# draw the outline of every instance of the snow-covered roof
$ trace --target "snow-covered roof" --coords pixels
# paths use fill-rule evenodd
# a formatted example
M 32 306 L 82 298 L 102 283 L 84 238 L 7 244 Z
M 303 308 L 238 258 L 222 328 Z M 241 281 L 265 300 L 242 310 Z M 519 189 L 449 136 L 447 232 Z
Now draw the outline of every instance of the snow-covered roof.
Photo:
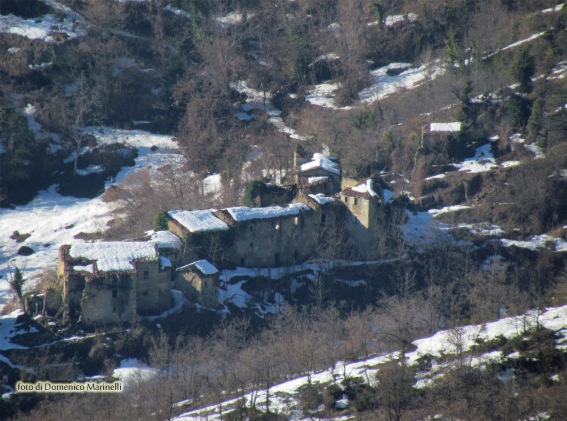
M 74 258 L 81 258 L 96 261 L 96 266 L 98 270 L 103 272 L 116 271 L 131 271 L 135 269 L 133 263 L 137 259 L 157 259 L 158 255 L 155 244 L 148 242 L 96 242 L 94 243 L 79 243 L 70 246 L 69 255 Z
M 355 192 L 360 194 L 356 195 L 357 196 L 379 197 L 379 195 L 373 188 L 372 181 L 371 177 L 365 180 L 350 188 L 345 190 L 344 194 L 348 195 L 349 192 Z
M 325 196 L 324 194 L 320 193 L 318 194 L 309 194 L 308 196 L 317 202 L 318 204 L 323 205 L 329 203 L 335 202 L 337 200 L 332 197 Z
M 307 177 L 307 180 L 308 184 L 318 184 L 323 183 L 329 180 L 329 177 L 325 176 L 319 176 L 317 177 Z
M 213 212 L 216 210 L 210 209 L 198 210 L 191 211 L 183 210 L 169 211 L 168 215 L 188 230 L 189 232 L 194 233 L 209 231 L 220 231 L 229 229 L 228 225 L 223 221 L 216 217 Z
M 199 260 L 189 264 L 181 267 L 176 270 L 182 271 L 185 269 L 197 269 L 201 274 L 209 276 L 219 273 L 218 269 L 210 262 L 206 260 Z
M 430 124 L 429 128 L 430 132 L 459 132 L 461 129 L 461 123 L 459 122 L 450 122 L 448 123 L 430 123 Z
M 158 231 L 151 234 L 150 239 L 151 242 L 155 243 L 158 249 L 179 249 L 182 247 L 182 243 L 180 239 L 176 235 L 169 231 Z
M 308 210 L 309 208 L 307 205 L 300 203 L 292 204 L 285 207 L 277 206 L 257 208 L 241 207 L 237 207 L 227 208 L 226 210 L 234 220 L 238 222 L 256 219 L 266 219 L 298 215 L 301 210 Z
M 319 168 L 331 173 L 335 174 L 340 175 L 340 168 L 338 163 L 332 158 L 327 155 L 320 153 L 314 153 L 312 159 L 312 160 L 300 166 L 301 171 L 307 171 Z

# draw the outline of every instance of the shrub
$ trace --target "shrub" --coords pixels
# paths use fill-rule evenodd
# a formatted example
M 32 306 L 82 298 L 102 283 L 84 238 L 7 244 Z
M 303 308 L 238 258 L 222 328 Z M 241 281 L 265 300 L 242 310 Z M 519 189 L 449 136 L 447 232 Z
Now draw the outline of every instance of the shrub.
M 422 354 L 417 360 L 417 369 L 420 371 L 426 371 L 431 369 L 432 365 L 432 361 L 434 357 L 430 354 Z
M 263 192 L 265 188 L 265 184 L 264 180 L 251 180 L 246 184 L 243 198 L 243 202 L 245 206 L 252 207 L 256 207 L 257 205 L 256 198 Z
M 410 201 L 410 199 L 408 195 L 404 194 L 399 194 L 399 195 L 392 199 L 391 201 L 392 205 L 401 208 L 405 208 L 409 205 Z
M 86 359 L 83 364 L 84 371 L 86 375 L 95 375 L 100 373 L 105 369 L 104 365 L 107 355 L 106 349 L 103 343 L 96 343 L 90 350 Z
M 501 334 L 487 341 L 481 338 L 478 338 L 475 345 L 472 346 L 473 350 L 479 350 L 477 351 L 487 352 L 499 349 L 503 347 L 508 343 L 508 339 Z
M 372 387 L 366 384 L 361 384 L 358 388 L 354 402 L 354 406 L 357 411 L 360 412 L 377 408 L 379 405 L 379 399 L 376 390 Z
M 305 415 L 308 415 L 310 411 L 315 410 L 323 403 L 323 395 L 321 392 L 321 388 L 310 384 L 310 385 L 301 390 L 300 396 L 300 400 L 301 406 Z
M 167 230 L 168 229 L 167 216 L 167 211 L 163 211 L 158 214 L 155 219 L 154 224 L 154 230 L 157 231 Z
M 24 241 L 32 235 L 30 233 L 26 233 L 22 234 L 18 232 L 20 231 L 15 230 L 13 233 L 9 238 L 13 239 L 18 243 L 20 243 Z
M 27 246 L 23 246 L 19 248 L 17 254 L 23 256 L 29 256 L 33 254 L 34 252 L 35 251 L 31 248 Z
M 323 397 L 323 402 L 326 409 L 331 410 L 335 410 L 337 400 L 341 398 L 344 391 L 339 385 L 335 384 L 330 384 L 327 388 Z

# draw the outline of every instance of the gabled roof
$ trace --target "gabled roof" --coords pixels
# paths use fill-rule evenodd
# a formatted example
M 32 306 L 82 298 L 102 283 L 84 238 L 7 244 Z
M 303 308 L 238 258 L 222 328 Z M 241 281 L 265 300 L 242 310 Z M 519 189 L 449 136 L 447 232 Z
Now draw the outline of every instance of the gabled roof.
M 182 241 L 175 234 L 170 231 L 161 231 L 153 232 L 151 231 L 147 233 L 150 234 L 150 241 L 156 244 L 158 249 L 175 249 L 179 250 L 182 246 Z
M 69 247 L 69 257 L 77 259 L 83 259 L 94 263 L 97 270 L 102 272 L 119 271 L 131 271 L 135 270 L 134 263 L 137 260 L 157 260 L 159 256 L 155 244 L 151 242 L 95 242 L 93 243 L 80 243 L 74 244 Z M 90 271 L 89 264 L 80 266 L 74 265 L 74 270 Z
M 197 233 L 211 231 L 221 231 L 228 230 L 229 226 L 223 221 L 215 216 L 215 209 L 208 209 L 204 210 L 192 210 L 194 211 L 181 210 L 169 211 L 167 215 L 180 224 L 190 232 L 193 233 Z
M 374 188 L 373 183 L 371 178 L 369 178 L 359 182 L 358 184 L 350 188 L 348 188 L 342 191 L 343 195 L 348 196 L 366 198 L 366 199 L 375 198 L 381 198 L 381 194 L 377 193 Z
M 323 205 L 336 202 L 336 199 L 332 197 L 326 196 L 324 194 L 318 193 L 320 194 L 309 194 L 308 197 L 316 202 L 320 205 Z
M 341 173 L 340 167 L 336 159 L 324 154 L 320 153 L 315 153 L 310 161 L 301 165 L 300 168 L 300 172 L 307 172 L 316 169 L 321 169 L 325 171 L 336 175 L 340 175 Z
M 269 219 L 299 215 L 300 211 L 304 210 L 309 210 L 309 207 L 301 203 L 296 203 L 285 206 L 275 206 L 258 208 L 240 207 L 234 207 L 223 210 L 236 222 L 241 222 L 250 220 Z
M 179 271 L 196 271 L 205 276 L 210 276 L 215 275 L 219 273 L 219 271 L 213 264 L 206 260 L 199 260 L 189 264 L 181 267 L 176 270 Z

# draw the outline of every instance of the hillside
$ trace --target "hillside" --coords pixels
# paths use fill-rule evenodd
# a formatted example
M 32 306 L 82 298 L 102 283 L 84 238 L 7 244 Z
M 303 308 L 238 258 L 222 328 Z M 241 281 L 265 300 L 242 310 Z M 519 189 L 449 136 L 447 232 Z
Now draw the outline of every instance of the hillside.
M 539 316 L 548 307 L 567 303 L 567 6 L 551 0 L 444 1 L 288 0 L 1 0 L 0 13 L 0 309 L 10 320 L 3 326 L 13 330 L 19 302 L 9 283 L 20 270 L 25 280 L 23 293 L 63 287 L 56 274 L 59 246 L 88 241 L 138 239 L 154 228 L 158 215 L 177 209 L 220 209 L 248 204 L 250 187 L 258 182 L 290 186 L 295 181 L 295 158 L 320 153 L 338 158 L 344 189 L 371 176 L 383 192 L 379 237 L 369 262 L 336 235 L 323 238 L 308 260 L 287 267 L 221 267 L 218 308 L 208 309 L 174 295 L 174 307 L 160 316 L 144 317 L 126 329 L 102 326 L 92 331 L 57 318 L 19 316 L 20 329 L 31 329 L 15 347 L 0 345 L 0 373 L 7 375 L 9 388 L 21 376 L 33 377 L 72 358 L 62 378 L 109 377 L 130 365 L 143 365 L 153 380 L 137 384 L 123 403 L 98 418 L 128 419 L 127 405 L 137 406 L 138 418 L 169 418 L 182 412 L 180 400 L 225 407 L 245 398 L 239 391 L 261 390 L 309 371 L 308 381 L 325 383 L 335 374 L 335 388 L 296 381 L 267 408 L 253 391 L 245 400 L 261 412 L 286 413 L 285 417 L 355 417 L 356 392 L 369 399 L 361 417 L 399 419 L 380 394 L 373 371 L 355 372 L 365 381 L 341 385 L 350 361 L 392 358 L 407 345 L 408 364 L 398 361 L 386 370 L 420 372 L 410 383 L 432 381 L 432 389 L 411 389 L 411 404 L 400 409 L 403 419 L 431 419 L 437 415 L 473 419 L 482 419 L 491 409 L 468 416 L 464 408 L 489 399 L 487 394 L 441 398 L 454 383 L 460 391 L 468 380 L 495 393 L 526 393 L 532 403 L 500 417 L 506 419 L 564 418 L 558 397 L 565 387 L 565 357 L 557 327 L 544 324 L 544 334 L 526 329 L 484 339 L 472 356 L 472 342 L 459 351 L 468 364 L 422 349 L 416 338 L 478 329 L 486 323 L 507 323 L 530 309 Z M 30 396 L 15 394 L 2 401 L 2 417 L 64 418 L 79 403 L 109 406 L 110 396 Z M 488 342 L 494 354 L 502 348 L 549 353 L 549 365 L 529 364 L 501 354 L 472 374 L 425 374 L 424 363 L 442 372 L 450 365 L 483 366 L 480 349 Z M 265 367 L 283 345 L 274 338 L 284 332 L 303 354 Z M 368 341 L 366 335 L 379 333 L 383 324 L 403 326 L 402 340 Z M 183 366 L 184 387 L 167 373 L 167 365 Z M 340 400 L 345 393 L 352 404 L 340 412 L 329 399 Z M 236 390 L 235 402 L 219 404 L 218 396 Z M 516 374 L 511 384 L 498 377 L 512 368 Z M 178 388 L 167 396 L 156 392 L 157 385 Z M 269 416 L 245 411 L 232 419 Z M 335 333 L 324 319 L 341 328 Z M 146 403 L 132 404 L 135 395 Z
M 562 419 L 566 414 L 564 404 L 557 399 L 565 390 L 565 372 L 553 362 L 555 358 L 561 359 L 566 346 L 566 307 L 548 309 L 540 314 L 534 312 L 481 325 L 470 325 L 439 332 L 430 337 L 414 340 L 407 351 L 388 353 L 355 362 L 339 361 L 325 371 L 315 372 L 266 387 L 260 384 L 248 393 L 235 392 L 235 398 L 183 413 L 173 419 L 187 421 L 191 420 L 254 417 L 257 411 L 274 414 L 277 419 L 370 419 L 449 419 L 453 417 L 485 419 Z M 527 403 L 530 398 L 530 376 L 533 372 L 546 379 L 549 400 Z M 195 406 L 190 400 L 178 403 L 174 407 Z M 441 396 L 449 388 L 457 389 L 453 394 Z M 508 407 L 513 401 L 522 403 L 516 408 Z M 466 392 L 458 391 L 459 387 L 469 388 Z

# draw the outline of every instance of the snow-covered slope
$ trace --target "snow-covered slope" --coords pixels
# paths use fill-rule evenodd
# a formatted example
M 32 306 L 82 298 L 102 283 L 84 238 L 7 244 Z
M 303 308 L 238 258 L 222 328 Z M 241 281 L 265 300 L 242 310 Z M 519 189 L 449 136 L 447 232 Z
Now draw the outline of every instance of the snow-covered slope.
M 432 367 L 429 371 L 418 373 L 415 388 L 425 387 L 454 366 L 451 357 L 471 351 L 475 344 L 488 341 L 501 335 L 507 339 L 515 338 L 538 326 L 557 332 L 556 348 L 567 351 L 567 306 L 549 308 L 542 312 L 534 310 L 520 316 L 503 318 L 497 321 L 480 325 L 471 325 L 456 329 L 441 331 L 429 337 L 413 341 L 414 350 L 406 354 L 406 360 L 411 365 L 416 365 L 421 357 L 426 356 L 434 359 Z M 305 416 L 302 412 L 299 398 L 301 389 L 308 385 L 309 380 L 313 384 L 338 384 L 346 378 L 358 377 L 369 380 L 374 385 L 375 378 L 380 376 L 379 370 L 381 365 L 400 358 L 399 351 L 375 356 L 369 359 L 357 362 L 340 362 L 325 371 L 307 374 L 270 387 L 269 402 L 266 406 L 266 391 L 262 389 L 253 391 L 244 395 L 244 403 L 255 402 L 256 407 L 264 409 L 268 407 L 271 412 L 285 415 L 293 420 L 313 419 L 313 416 Z M 230 399 L 209 406 L 189 411 L 174 419 L 188 421 L 199 420 L 219 420 L 225 418 L 226 414 L 236 409 L 239 403 L 239 399 Z M 476 366 L 502 361 L 506 358 L 516 358 L 520 356 L 512 354 L 506 356 L 500 350 L 487 353 L 479 353 L 467 355 L 467 365 Z M 439 364 L 434 361 L 444 356 L 444 362 Z

